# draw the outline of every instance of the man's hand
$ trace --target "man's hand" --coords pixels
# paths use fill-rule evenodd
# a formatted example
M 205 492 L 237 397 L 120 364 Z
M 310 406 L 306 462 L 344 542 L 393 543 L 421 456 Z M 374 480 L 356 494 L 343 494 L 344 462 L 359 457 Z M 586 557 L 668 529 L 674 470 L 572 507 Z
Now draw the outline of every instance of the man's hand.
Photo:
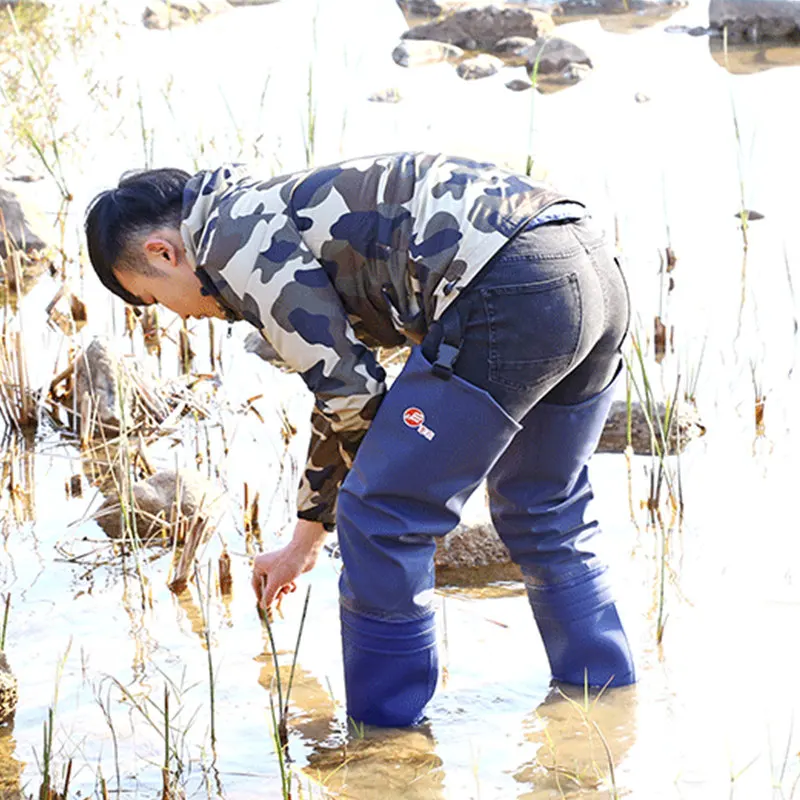
M 315 565 L 319 551 L 325 539 L 326 532 L 322 524 L 301 519 L 297 522 L 291 542 L 282 549 L 258 555 L 254 561 L 252 584 L 258 605 L 267 612 L 279 596 L 295 589 L 294 581 L 302 574 L 311 570 Z

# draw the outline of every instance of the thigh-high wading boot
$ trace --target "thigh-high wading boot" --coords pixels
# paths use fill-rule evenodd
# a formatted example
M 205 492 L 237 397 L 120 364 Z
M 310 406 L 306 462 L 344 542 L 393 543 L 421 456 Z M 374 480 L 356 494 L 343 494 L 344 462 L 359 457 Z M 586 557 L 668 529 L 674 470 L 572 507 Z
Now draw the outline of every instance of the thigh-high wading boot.
M 587 463 L 598 444 L 619 377 L 602 392 L 577 405 L 563 406 L 539 403 L 522 420 L 523 429 L 492 470 L 488 479 L 491 511 L 495 527 L 524 573 L 529 600 L 548 656 L 553 677 L 564 682 L 594 686 L 630 684 L 636 680 L 629 644 L 618 616 L 605 566 L 594 552 L 592 541 L 600 529 L 591 512 L 592 489 L 589 482 Z
M 343 655 L 348 714 L 356 720 L 381 726 L 404 726 L 417 722 L 434 691 L 438 675 L 433 606 L 435 536 L 445 535 L 457 525 L 463 505 L 520 428 L 486 392 L 451 374 L 447 380 L 438 376 L 418 347 L 414 349 L 403 371 L 388 392 L 359 449 L 353 465 L 341 488 L 338 502 L 337 527 L 344 568 L 340 581 Z

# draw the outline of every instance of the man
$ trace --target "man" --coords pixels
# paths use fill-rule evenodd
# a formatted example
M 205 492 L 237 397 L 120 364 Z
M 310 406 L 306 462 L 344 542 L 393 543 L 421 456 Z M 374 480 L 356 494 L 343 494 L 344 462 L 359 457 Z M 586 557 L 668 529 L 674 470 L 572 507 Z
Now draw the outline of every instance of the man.
M 554 679 L 576 684 L 621 685 L 635 681 L 631 652 L 610 593 L 606 570 L 591 547 L 600 527 L 590 514 L 591 489 L 585 467 L 598 442 L 621 368 L 620 348 L 629 324 L 628 295 L 619 267 L 583 205 L 529 179 L 486 164 L 438 155 L 402 153 L 355 160 L 261 181 L 232 165 L 190 176 L 176 169 L 131 174 L 94 200 L 85 219 L 90 258 L 103 284 L 131 304 L 161 303 L 182 316 L 216 316 L 246 320 L 260 329 L 279 358 L 299 373 L 315 397 L 308 462 L 299 488 L 297 522 L 292 541 L 283 549 L 256 557 L 252 584 L 264 609 L 315 563 L 327 531 L 337 527 L 344 568 L 340 579 L 342 640 L 348 712 L 354 719 L 379 725 L 409 725 L 419 720 L 438 680 L 432 591 L 434 540 L 456 526 L 463 503 L 483 479 L 487 479 L 493 523 L 524 575 L 530 603 L 547 651 Z M 372 347 L 397 345 L 415 343 L 410 358 L 389 392 Z

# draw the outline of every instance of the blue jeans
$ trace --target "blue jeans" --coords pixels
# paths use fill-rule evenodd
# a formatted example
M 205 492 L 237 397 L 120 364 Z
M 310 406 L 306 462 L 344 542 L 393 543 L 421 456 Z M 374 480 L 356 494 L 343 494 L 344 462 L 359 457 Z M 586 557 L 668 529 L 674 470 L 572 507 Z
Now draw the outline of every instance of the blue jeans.
M 619 266 L 606 239 L 589 216 L 579 220 L 547 223 L 522 232 L 492 259 L 443 316 L 443 323 L 457 316 L 463 339 L 453 372 L 488 393 L 518 422 L 540 400 L 550 404 L 573 405 L 595 395 L 608 385 L 620 366 L 620 348 L 628 329 L 630 313 L 627 287 Z M 434 325 L 423 345 L 423 351 L 433 361 L 443 332 L 441 326 Z

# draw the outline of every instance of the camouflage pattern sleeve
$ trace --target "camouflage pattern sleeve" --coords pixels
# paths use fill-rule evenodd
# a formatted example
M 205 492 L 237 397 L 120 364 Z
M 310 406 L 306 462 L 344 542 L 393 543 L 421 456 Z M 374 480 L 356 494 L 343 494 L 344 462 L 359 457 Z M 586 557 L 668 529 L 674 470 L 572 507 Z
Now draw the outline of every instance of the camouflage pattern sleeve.
M 312 412 L 311 423 L 311 438 L 306 466 L 300 482 L 297 514 L 299 518 L 321 522 L 330 530 L 335 524 L 335 514 L 338 489 L 348 470 L 340 452 L 338 438 L 329 421 L 315 408 Z
M 288 213 L 254 214 L 249 206 L 256 191 L 221 202 L 215 240 L 203 254 L 204 260 L 223 265 L 218 274 L 240 299 L 243 317 L 260 329 L 285 364 L 299 373 L 316 398 L 308 463 L 299 490 L 298 511 L 304 518 L 333 523 L 336 493 L 385 392 L 385 374 L 372 353 L 356 336 L 341 299 L 322 264 L 314 257 Z M 270 201 L 268 188 L 259 200 Z M 276 201 L 267 207 L 280 207 Z M 235 246 L 225 245 L 233 239 Z

